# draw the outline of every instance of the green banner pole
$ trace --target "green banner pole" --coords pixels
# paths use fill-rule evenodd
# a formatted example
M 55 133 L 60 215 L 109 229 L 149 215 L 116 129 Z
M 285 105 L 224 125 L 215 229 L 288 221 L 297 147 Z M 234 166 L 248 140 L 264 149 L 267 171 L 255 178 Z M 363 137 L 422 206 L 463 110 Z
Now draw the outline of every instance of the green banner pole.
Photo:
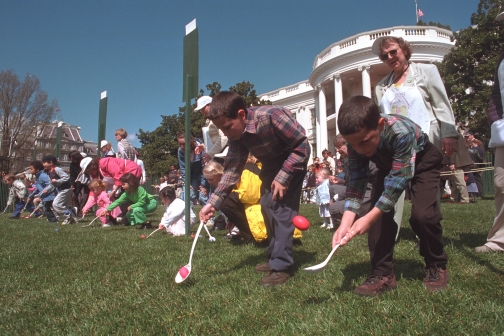
M 56 137 L 56 148 L 55 155 L 58 161 L 60 161 L 61 142 L 62 130 L 62 126 L 63 122 L 59 121 L 61 122 L 58 122 Z
M 190 210 L 192 206 L 190 198 L 190 167 L 191 141 L 190 126 L 191 104 L 191 99 L 197 97 L 198 93 L 198 30 L 196 26 L 196 19 L 195 19 L 186 25 L 186 34 L 184 38 L 184 52 L 183 57 L 184 61 L 183 66 L 183 101 L 186 103 L 185 108 L 185 191 L 184 195 L 185 199 L 185 226 L 186 236 L 189 236 L 190 232 Z
M 100 144 L 102 140 L 105 140 L 106 134 L 106 130 L 107 108 L 107 104 L 108 100 L 107 95 L 107 91 L 104 91 L 101 93 L 101 97 L 99 105 L 99 110 L 98 131 L 98 146 L 97 153 L 99 158 L 100 156 Z

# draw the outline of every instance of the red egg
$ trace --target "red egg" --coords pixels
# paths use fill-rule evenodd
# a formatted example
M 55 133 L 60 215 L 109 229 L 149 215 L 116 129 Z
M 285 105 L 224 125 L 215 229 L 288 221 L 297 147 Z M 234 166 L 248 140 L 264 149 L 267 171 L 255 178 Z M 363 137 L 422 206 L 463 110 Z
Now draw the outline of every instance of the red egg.
M 179 275 L 180 274 L 182 278 L 186 278 L 188 276 L 189 272 L 187 268 L 186 267 L 182 267 L 179 271 Z
M 293 225 L 298 229 L 303 231 L 308 229 L 310 225 L 309 221 L 304 217 L 299 215 L 298 215 L 293 218 Z
M 140 235 L 142 236 L 139 238 L 144 239 L 147 237 L 145 235 Z

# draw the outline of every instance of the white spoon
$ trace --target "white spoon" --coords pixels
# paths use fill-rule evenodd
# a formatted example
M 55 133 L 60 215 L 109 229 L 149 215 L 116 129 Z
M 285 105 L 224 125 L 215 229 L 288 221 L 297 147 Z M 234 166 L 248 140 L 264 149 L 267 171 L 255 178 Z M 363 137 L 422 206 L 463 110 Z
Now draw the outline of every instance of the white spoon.
M 155 230 L 146 237 L 146 239 L 153 235 L 154 233 L 160 230 L 159 228 Z
M 99 218 L 99 216 L 98 216 L 94 218 L 89 224 L 81 226 L 82 227 L 87 227 L 92 225 L 95 220 Z
M 206 228 L 206 224 L 204 227 L 209 237 L 209 241 L 211 242 L 215 242 L 216 240 L 216 238 L 211 235 L 207 227 Z
M 324 268 L 327 264 L 333 255 L 340 245 L 342 240 L 346 238 L 346 236 L 344 236 L 341 240 L 339 244 L 335 245 L 334 247 L 328 256 L 325 260 L 325 261 L 319 264 L 309 267 L 302 269 L 310 273 L 316 273 L 324 269 Z
M 191 266 L 193 254 L 196 244 L 202 228 L 205 222 L 201 221 L 199 226 L 194 238 L 190 254 L 189 263 L 180 269 L 175 278 L 175 283 L 180 283 L 186 280 L 189 276 L 191 272 Z M 187 270 L 187 274 L 183 275 L 181 274 L 181 270 L 185 268 Z

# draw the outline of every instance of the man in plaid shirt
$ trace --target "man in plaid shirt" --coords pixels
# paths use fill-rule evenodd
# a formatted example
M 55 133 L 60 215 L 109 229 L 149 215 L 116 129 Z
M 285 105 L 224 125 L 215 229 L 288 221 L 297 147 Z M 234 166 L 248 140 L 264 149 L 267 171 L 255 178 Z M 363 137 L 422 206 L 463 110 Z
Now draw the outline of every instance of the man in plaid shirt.
M 426 264 L 424 284 L 430 291 L 445 290 L 448 282 L 447 259 L 442 238 L 441 215 L 438 195 L 438 191 L 443 155 L 429 140 L 421 128 L 408 118 L 398 115 L 380 115 L 378 106 L 368 97 L 358 96 L 345 100 L 340 109 L 338 117 L 338 125 L 340 132 L 347 142 L 349 166 L 349 180 L 347 184 L 345 210 L 340 226 L 333 236 L 333 246 L 339 243 L 344 245 L 356 235 L 368 232 L 368 242 L 373 272 L 354 292 L 359 295 L 372 296 L 381 294 L 396 287 L 396 279 L 393 271 L 392 258 L 397 226 L 394 220 L 394 206 L 407 185 L 411 182 L 411 201 L 412 205 L 410 225 L 420 240 L 420 252 Z M 372 197 L 374 208 L 365 215 L 356 220 L 365 191 L 369 174 L 369 161 L 374 162 L 379 170 Z
M 310 155 L 310 149 L 304 129 L 292 116 L 290 111 L 282 107 L 264 106 L 247 108 L 242 97 L 235 93 L 223 91 L 213 97 L 208 117 L 228 138 L 229 150 L 224 162 L 224 173 L 216 189 L 200 212 L 200 220 L 205 220 L 211 217 L 216 209 L 219 209 L 223 201 L 230 193 L 235 184 L 239 181 L 249 153 L 253 154 L 263 165 L 259 176 L 262 182 L 260 203 L 265 221 L 269 242 L 266 253 L 270 261 L 256 266 L 255 271 L 268 273 L 261 280 L 261 285 L 270 286 L 284 284 L 289 280 L 294 263 L 292 253 L 293 235 L 294 227 L 291 221 L 298 212 L 303 179 L 306 173 L 307 162 Z

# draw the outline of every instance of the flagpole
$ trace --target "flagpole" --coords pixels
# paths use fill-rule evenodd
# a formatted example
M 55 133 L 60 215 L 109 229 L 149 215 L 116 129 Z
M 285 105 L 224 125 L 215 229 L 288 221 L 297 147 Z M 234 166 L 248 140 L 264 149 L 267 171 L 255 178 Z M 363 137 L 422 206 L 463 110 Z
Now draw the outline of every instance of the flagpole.
M 418 23 L 418 9 L 417 0 L 415 0 L 415 6 L 416 20 L 417 25 Z

